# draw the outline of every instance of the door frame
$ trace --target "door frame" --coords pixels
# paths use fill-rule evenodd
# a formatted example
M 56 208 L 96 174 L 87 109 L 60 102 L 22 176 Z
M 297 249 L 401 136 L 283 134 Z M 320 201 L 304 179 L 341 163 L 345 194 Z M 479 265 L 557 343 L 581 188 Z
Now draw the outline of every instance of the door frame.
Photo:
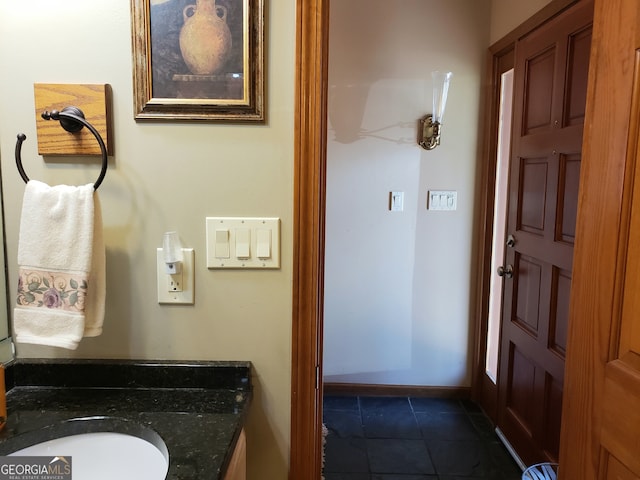
M 291 399 L 290 480 L 316 480 L 320 479 L 322 446 L 321 437 L 322 411 L 322 355 L 325 193 L 326 163 L 328 34 L 329 28 L 329 0 L 296 0 L 296 71 L 294 151 L 294 200 Z M 580 0 L 553 0 L 547 6 L 490 48 L 486 90 L 487 103 L 479 181 L 488 181 L 491 167 L 491 142 L 497 129 L 490 116 L 494 109 L 496 82 L 492 79 L 495 57 L 514 46 L 517 39 Z M 483 298 L 489 266 L 486 253 L 491 244 L 487 240 L 492 224 L 492 210 L 487 210 L 488 202 L 494 203 L 485 190 L 486 183 L 479 183 L 481 196 L 477 235 L 482 241 L 477 252 L 479 289 L 475 293 L 477 318 L 475 334 L 476 344 L 472 369 L 472 387 L 475 395 L 478 391 L 479 379 L 484 370 L 484 350 L 483 337 L 486 344 L 486 324 L 482 322 Z
M 319 480 L 321 471 L 322 375 L 322 356 L 325 192 L 327 110 L 328 10 L 330 0 L 297 0 L 295 123 L 294 154 L 294 234 L 292 332 L 291 424 L 289 480 Z

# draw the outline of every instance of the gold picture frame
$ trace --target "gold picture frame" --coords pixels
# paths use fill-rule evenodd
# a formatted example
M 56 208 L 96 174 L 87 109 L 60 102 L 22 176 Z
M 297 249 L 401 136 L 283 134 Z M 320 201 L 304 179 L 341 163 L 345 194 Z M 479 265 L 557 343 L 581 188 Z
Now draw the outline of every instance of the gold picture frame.
M 265 122 L 264 63 L 264 0 L 131 0 L 134 98 L 134 115 L 136 120 L 180 120 L 234 122 Z

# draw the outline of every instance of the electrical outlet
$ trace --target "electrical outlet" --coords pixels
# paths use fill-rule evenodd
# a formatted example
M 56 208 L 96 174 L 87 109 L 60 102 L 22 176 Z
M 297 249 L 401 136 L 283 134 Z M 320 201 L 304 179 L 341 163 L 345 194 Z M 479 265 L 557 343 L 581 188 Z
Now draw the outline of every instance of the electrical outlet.
M 167 275 L 168 284 L 167 288 L 169 292 L 183 292 L 183 270 L 181 269 L 180 273 L 170 274 Z
M 157 287 L 158 303 L 163 304 L 173 304 L 194 305 L 194 250 L 189 248 L 183 248 L 183 260 L 179 273 L 167 274 L 166 271 L 164 257 L 162 248 L 157 248 Z

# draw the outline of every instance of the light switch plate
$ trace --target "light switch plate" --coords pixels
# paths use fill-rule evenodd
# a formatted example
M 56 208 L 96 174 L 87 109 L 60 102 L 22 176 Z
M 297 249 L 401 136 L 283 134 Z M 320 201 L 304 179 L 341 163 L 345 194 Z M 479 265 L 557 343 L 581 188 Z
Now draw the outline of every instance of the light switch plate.
M 190 248 L 183 248 L 183 260 L 180 273 L 176 275 L 166 274 L 163 248 L 157 248 L 157 289 L 158 303 L 163 304 L 173 304 L 194 305 L 194 250 Z
M 389 192 L 389 210 L 391 211 L 398 212 L 403 211 L 404 197 L 404 192 L 397 191 Z
M 457 209 L 457 191 L 438 191 L 432 190 L 428 192 L 428 210 L 453 211 Z
M 212 269 L 275 269 L 280 268 L 280 219 L 272 217 L 206 217 L 207 268 Z M 227 250 L 219 245 L 216 250 L 216 232 L 222 230 L 228 230 L 228 256 L 220 256 L 219 252 Z M 265 251 L 268 257 L 263 256 Z M 246 241 L 248 233 L 248 246 Z

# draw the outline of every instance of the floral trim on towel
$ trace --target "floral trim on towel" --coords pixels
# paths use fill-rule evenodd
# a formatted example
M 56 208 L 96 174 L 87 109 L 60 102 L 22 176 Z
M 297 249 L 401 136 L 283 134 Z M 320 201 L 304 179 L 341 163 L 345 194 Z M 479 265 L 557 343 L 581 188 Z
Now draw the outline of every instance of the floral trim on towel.
M 30 270 L 21 270 L 18 281 L 17 305 L 25 307 L 45 307 L 51 309 L 57 309 L 76 312 L 84 312 L 88 285 L 86 277 L 79 273 L 70 273 Z

